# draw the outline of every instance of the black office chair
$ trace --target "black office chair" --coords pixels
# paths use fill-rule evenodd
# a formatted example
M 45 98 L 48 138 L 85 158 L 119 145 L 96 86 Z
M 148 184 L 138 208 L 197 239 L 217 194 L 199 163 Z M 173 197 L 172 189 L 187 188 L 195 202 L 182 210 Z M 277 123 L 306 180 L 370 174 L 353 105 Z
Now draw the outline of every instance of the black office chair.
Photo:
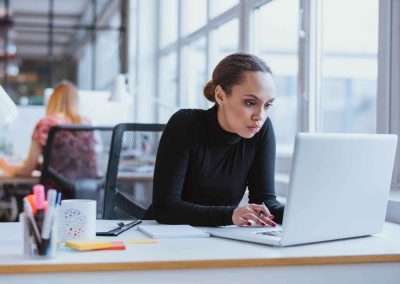
M 40 181 L 47 188 L 54 188 L 62 192 L 63 199 L 77 198 L 98 200 L 98 216 L 101 216 L 104 192 L 105 177 L 110 150 L 112 131 L 113 127 L 89 126 L 69 126 L 58 126 L 50 128 L 48 139 L 43 154 L 43 163 Z
M 156 155 L 160 138 L 165 125 L 161 124 L 146 124 L 127 123 L 116 125 L 113 131 L 111 147 L 106 178 L 105 189 L 103 219 L 128 219 L 133 217 L 138 218 L 143 218 L 147 208 L 151 204 L 152 196 L 152 186 L 154 167 Z

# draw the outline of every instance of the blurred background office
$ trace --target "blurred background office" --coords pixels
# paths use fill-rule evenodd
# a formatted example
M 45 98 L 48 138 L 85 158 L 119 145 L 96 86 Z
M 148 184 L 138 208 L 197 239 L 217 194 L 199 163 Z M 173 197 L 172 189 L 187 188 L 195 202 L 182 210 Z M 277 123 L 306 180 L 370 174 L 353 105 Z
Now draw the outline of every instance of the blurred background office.
M 35 121 L 44 114 L 46 95 L 55 84 L 64 79 L 74 82 L 79 88 L 82 114 L 88 116 L 94 123 L 112 125 L 121 122 L 165 123 L 178 108 L 208 108 L 208 104 L 201 94 L 202 89 L 217 62 L 226 55 L 238 51 L 251 52 L 265 59 L 272 68 L 277 84 L 277 99 L 271 112 L 278 144 L 277 182 L 279 194 L 286 194 L 295 132 L 302 131 L 388 133 L 400 133 L 399 67 L 400 59 L 400 1 L 392 0 L 172 0 L 0 0 L 0 83 L 18 105 L 20 118 L 0 132 L 0 151 L 17 156 L 24 156 Z M 393 181 L 393 191 L 400 190 L 400 169 L 396 165 Z

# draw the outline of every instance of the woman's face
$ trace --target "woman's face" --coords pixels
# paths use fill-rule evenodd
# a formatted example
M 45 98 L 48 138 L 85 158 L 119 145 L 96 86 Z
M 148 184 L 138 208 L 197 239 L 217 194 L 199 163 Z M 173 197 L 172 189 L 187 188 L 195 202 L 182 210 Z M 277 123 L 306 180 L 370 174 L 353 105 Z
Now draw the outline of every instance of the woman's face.
M 222 128 L 227 131 L 238 135 L 244 138 L 252 138 L 261 128 L 267 117 L 267 112 L 274 100 L 275 86 L 271 74 L 263 72 L 254 72 L 248 71 L 243 73 L 243 79 L 241 83 L 233 86 L 229 95 L 219 86 L 217 85 L 215 97 L 218 104 L 218 121 Z

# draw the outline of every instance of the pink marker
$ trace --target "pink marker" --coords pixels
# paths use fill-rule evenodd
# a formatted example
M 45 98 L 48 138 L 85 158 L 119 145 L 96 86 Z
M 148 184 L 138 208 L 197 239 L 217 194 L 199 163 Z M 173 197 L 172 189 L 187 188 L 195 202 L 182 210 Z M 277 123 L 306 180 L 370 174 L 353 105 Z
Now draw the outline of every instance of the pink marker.
M 33 186 L 33 192 L 35 197 L 36 203 L 36 212 L 35 217 L 34 215 L 37 224 L 40 231 L 42 230 L 43 222 L 45 214 L 45 190 L 43 185 L 39 184 Z

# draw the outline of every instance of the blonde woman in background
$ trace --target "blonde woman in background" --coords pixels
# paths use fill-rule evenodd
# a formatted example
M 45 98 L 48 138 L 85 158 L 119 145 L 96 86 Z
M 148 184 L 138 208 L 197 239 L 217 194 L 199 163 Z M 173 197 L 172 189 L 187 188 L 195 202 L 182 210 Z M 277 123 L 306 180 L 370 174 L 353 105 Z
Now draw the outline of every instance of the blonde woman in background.
M 12 164 L 0 157 L 0 169 L 8 176 L 31 176 L 32 171 L 40 167 L 40 159 L 47 141 L 48 134 L 51 127 L 59 125 L 70 125 L 87 124 L 88 120 L 81 117 L 78 113 L 78 97 L 76 87 L 71 83 L 67 81 L 61 81 L 55 88 L 49 100 L 46 112 L 46 116 L 39 121 L 36 125 L 32 135 L 32 139 L 30 149 L 27 158 L 20 164 Z

